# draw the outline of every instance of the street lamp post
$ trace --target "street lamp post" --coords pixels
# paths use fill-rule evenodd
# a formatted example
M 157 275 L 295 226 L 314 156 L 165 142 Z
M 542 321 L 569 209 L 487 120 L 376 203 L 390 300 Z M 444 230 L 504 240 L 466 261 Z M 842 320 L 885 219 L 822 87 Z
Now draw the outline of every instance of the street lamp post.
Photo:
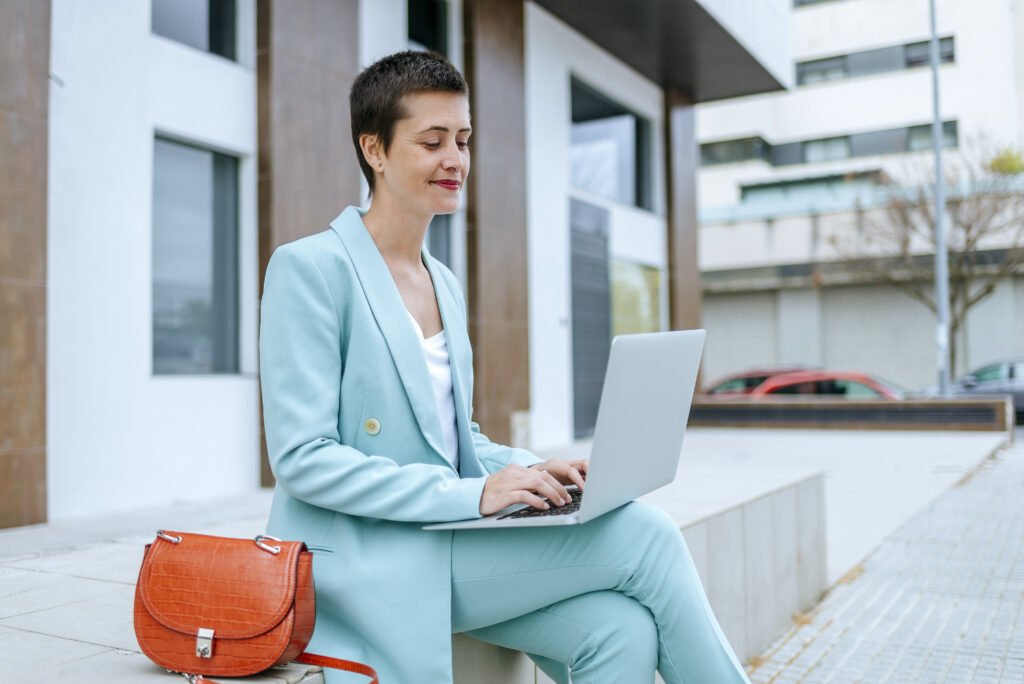
M 943 135 L 939 104 L 939 42 L 936 30 L 936 19 L 935 0 L 929 0 L 931 32 L 930 41 L 930 58 L 933 87 L 933 110 L 932 137 L 935 165 L 935 244 L 934 267 L 936 308 L 937 314 L 936 337 L 940 395 L 949 396 L 951 371 L 949 365 L 949 325 L 950 319 L 947 250 L 945 228 L 945 193 L 942 160 L 942 139 Z

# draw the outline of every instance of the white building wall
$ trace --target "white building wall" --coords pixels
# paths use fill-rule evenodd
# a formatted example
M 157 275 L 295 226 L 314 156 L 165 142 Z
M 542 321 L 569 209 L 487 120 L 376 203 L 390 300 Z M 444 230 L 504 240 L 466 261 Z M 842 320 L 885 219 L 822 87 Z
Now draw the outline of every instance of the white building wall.
M 964 331 L 965 339 L 964 348 L 959 351 L 959 360 L 958 371 L 966 372 L 992 360 L 1010 357 L 1018 354 L 1021 346 L 1020 338 L 1012 336 L 1012 332 L 1021 316 L 1021 307 L 1016 303 L 1015 280 L 1003 280 L 992 293 L 969 311 Z
M 824 359 L 822 295 L 819 289 L 802 289 L 780 290 L 777 295 L 777 313 L 778 357 L 779 365 L 785 366 L 796 365 L 823 366 Z
M 828 288 L 824 290 L 822 302 L 822 334 L 825 349 L 824 364 L 827 369 L 861 371 L 874 374 L 910 389 L 918 388 L 936 381 L 935 336 L 935 318 L 925 306 L 892 287 L 878 285 Z
M 776 292 L 750 292 L 752 293 L 704 295 L 701 323 L 707 331 L 702 366 L 702 380 L 705 386 L 723 376 L 739 369 L 777 366 L 779 357 L 777 323 Z
M 239 64 L 203 53 L 150 33 L 150 3 L 125 0 L 52 1 L 49 131 L 47 341 L 48 519 L 108 513 L 185 498 L 201 498 L 251 491 L 259 482 L 259 434 L 256 368 L 256 308 L 257 304 L 255 2 L 239 1 Z M 240 373 L 235 375 L 153 376 L 152 371 L 152 239 L 153 139 L 159 132 L 240 157 Z

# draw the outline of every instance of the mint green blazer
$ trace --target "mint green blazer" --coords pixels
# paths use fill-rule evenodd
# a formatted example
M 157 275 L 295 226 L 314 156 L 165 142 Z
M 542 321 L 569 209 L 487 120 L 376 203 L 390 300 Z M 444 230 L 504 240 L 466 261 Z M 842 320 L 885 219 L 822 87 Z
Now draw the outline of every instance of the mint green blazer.
M 276 484 L 267 533 L 284 539 L 305 541 L 313 552 L 318 618 L 309 651 L 365 662 L 378 670 L 383 684 L 439 683 L 451 681 L 451 531 L 422 531 L 423 523 L 479 517 L 479 504 L 485 477 L 510 463 L 529 465 L 539 462 L 530 452 L 491 443 L 472 420 L 473 369 L 464 298 L 455 276 L 424 250 L 423 257 L 432 279 L 448 343 L 457 416 L 460 473 L 446 460 L 440 419 L 419 339 L 384 260 L 362 222 L 362 210 L 349 206 L 322 232 L 277 248 L 268 265 L 261 306 L 260 369 L 266 441 Z M 328 671 L 328 684 L 366 679 Z

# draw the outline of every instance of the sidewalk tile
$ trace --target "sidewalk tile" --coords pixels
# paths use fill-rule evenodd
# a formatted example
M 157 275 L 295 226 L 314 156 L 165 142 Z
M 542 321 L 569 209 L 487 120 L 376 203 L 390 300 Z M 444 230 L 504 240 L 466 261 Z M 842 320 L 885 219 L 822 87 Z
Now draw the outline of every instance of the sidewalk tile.
M 0 626 L 47 634 L 62 638 L 130 651 L 138 650 L 132 623 L 132 609 L 135 587 L 102 582 L 114 591 L 84 601 L 18 615 L 0 620 Z M 66 582 L 68 578 L 61 578 Z

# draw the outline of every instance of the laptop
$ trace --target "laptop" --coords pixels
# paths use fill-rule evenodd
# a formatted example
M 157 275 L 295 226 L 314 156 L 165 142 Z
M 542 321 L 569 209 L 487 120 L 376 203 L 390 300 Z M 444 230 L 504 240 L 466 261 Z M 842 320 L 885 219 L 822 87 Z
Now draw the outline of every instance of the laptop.
M 583 524 L 673 481 L 677 471 L 685 428 L 695 387 L 705 336 L 704 329 L 616 336 L 613 340 L 604 382 L 591 449 L 585 489 L 581 494 L 574 485 L 568 488 L 574 499 L 573 503 L 540 511 L 524 504 L 516 504 L 483 518 L 425 525 L 426 530 L 485 529 L 511 527 Z

